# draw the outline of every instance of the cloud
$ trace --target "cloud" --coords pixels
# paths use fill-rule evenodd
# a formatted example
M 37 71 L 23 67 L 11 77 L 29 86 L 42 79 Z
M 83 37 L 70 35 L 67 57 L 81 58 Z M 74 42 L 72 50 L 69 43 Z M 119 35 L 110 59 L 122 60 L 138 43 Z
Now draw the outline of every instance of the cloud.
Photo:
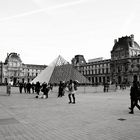
M 87 0 L 78 0 L 80 1 L 71 2 L 58 5 L 49 7 L 36 10 L 24 13 L 11 16 L 2 18 L 1 17 L 0 21 L 4 21 L 11 20 L 17 18 L 19 18 L 31 15 L 43 12 L 54 10 L 61 8 L 72 6 L 79 4 L 80 4 L 86 1 Z

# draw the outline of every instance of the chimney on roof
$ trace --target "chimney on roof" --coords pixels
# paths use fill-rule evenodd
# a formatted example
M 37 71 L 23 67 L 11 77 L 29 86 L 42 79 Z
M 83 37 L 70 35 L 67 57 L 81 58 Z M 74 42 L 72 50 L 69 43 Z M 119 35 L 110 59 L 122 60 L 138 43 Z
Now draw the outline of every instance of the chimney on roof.
M 118 43 L 117 42 L 117 39 L 114 39 L 114 44 Z
M 132 34 L 130 35 L 131 39 L 134 39 L 134 35 Z
M 132 34 L 129 36 L 134 39 L 134 35 Z
M 133 47 L 134 45 L 134 35 L 132 33 L 130 36 L 132 44 Z

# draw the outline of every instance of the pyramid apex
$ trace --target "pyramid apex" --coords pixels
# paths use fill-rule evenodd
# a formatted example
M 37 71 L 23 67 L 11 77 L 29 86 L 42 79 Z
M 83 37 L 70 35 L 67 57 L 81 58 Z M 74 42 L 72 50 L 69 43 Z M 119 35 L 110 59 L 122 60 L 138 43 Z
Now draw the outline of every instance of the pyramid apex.
M 60 55 L 59 55 L 56 62 L 56 66 L 62 66 L 60 65 L 70 64 Z

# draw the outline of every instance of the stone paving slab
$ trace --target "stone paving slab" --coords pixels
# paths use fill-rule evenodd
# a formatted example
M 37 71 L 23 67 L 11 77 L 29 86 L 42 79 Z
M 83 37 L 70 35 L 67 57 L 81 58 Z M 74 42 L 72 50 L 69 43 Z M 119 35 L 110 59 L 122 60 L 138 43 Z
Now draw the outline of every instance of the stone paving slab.
M 4 91 L 0 91 L 0 115 L 0 119 L 6 121 L 7 118 L 12 119 L 8 122 L 4 122 L 3 121 L 4 125 L 0 125 L 0 140 L 139 140 L 140 138 L 140 112 L 136 107 L 135 114 L 128 114 L 128 107 L 130 104 L 129 93 L 129 89 L 123 91 L 119 90 L 116 92 L 102 93 L 104 92 L 91 92 L 84 94 L 76 93 L 76 104 L 68 104 L 68 99 L 67 94 L 61 98 L 57 98 L 56 92 L 49 93 L 49 99 L 36 99 L 34 94 L 19 94 L 17 91 L 10 96 L 1 96 L 4 95 Z M 12 123 L 13 119 L 16 122 Z

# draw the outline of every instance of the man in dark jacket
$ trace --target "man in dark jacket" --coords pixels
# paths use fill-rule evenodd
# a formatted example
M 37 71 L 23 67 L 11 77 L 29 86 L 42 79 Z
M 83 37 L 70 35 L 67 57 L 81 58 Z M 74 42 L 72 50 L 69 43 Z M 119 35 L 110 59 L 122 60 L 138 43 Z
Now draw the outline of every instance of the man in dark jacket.
M 21 81 L 19 84 L 19 89 L 20 93 L 22 93 L 23 85 L 23 83 Z
M 37 92 L 37 95 L 39 95 L 41 86 L 39 80 L 37 83 L 36 81 L 35 90 L 36 94 Z
M 139 92 L 138 87 L 139 89 L 139 83 L 135 77 L 134 79 L 133 84 L 130 90 L 130 95 L 131 103 L 131 107 L 128 109 L 132 110 L 128 113 L 133 114 L 134 114 L 134 109 L 135 105 L 140 111 L 140 106 L 138 104 L 138 96 Z
M 26 86 L 27 88 L 27 93 L 31 94 L 29 93 L 31 93 L 30 88 L 31 90 L 31 83 L 29 81 Z

